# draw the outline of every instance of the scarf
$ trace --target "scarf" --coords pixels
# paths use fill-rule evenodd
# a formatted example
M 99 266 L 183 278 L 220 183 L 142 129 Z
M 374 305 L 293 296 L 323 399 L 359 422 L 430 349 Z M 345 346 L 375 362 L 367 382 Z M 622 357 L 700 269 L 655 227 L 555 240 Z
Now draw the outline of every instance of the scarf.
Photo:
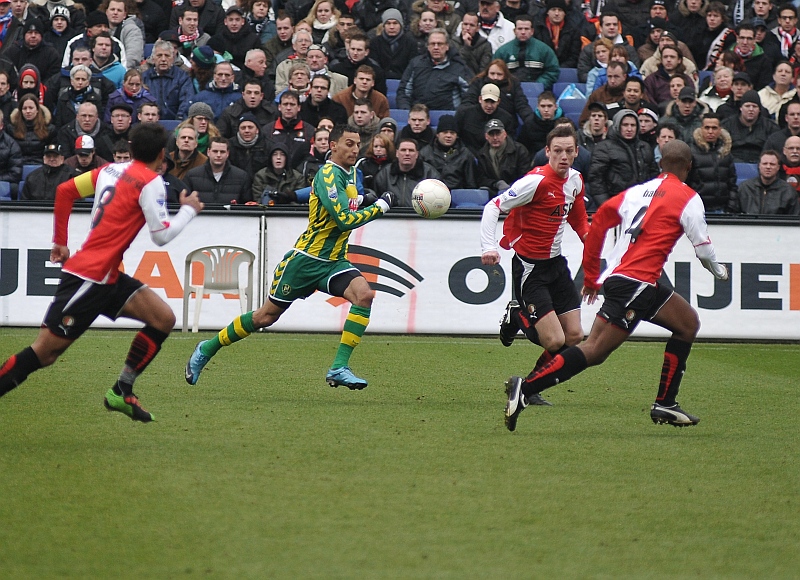
M 405 32 L 401 29 L 400 33 L 394 37 L 389 37 L 384 30 L 381 35 L 389 44 L 390 51 L 393 55 L 398 50 L 399 46 L 399 42 L 404 33 Z
M 381 165 L 383 165 L 388 159 L 387 155 L 377 156 L 378 155 L 373 155 L 373 160 L 376 164 Z
M 794 33 L 792 34 L 786 32 L 779 26 L 777 29 L 778 37 L 780 42 L 781 52 L 784 58 L 788 58 L 790 54 L 794 41 Z M 796 30 L 792 32 L 796 32 Z
M 712 42 L 707 53 L 705 70 L 713 71 L 724 49 L 725 44 L 730 34 L 734 33 L 733 29 L 723 26 L 721 31 Z
M 480 17 L 480 22 L 479 22 L 481 30 L 485 32 L 487 37 L 491 31 L 495 26 L 499 20 L 499 12 L 492 21 L 487 21 Z
M 755 50 L 755 48 L 752 50 L 746 53 L 744 53 L 741 49 L 739 45 L 734 46 L 734 52 L 739 56 L 745 59 L 751 56 Z
M 210 138 L 208 132 L 204 134 L 198 134 L 197 141 L 197 150 L 205 154 L 208 148 Z
M 179 26 L 179 42 L 183 44 L 191 44 L 199 38 L 199 28 L 192 34 L 185 34 L 181 31 Z
M 557 50 L 560 37 L 560 33 L 562 30 L 564 25 L 564 21 L 560 24 L 553 24 L 548 17 L 546 19 L 546 25 L 551 35 L 552 42 L 553 48 Z
M 243 147 L 247 149 L 252 148 L 256 143 L 258 139 L 259 135 L 257 134 L 253 139 L 249 141 L 245 141 L 237 131 L 236 137 L 239 144 Z
M 1 17 L 0 18 L 0 46 L 2 46 L 5 40 L 5 38 L 8 32 L 13 15 L 11 9 L 7 14 Z
M 745 11 L 744 0 L 735 0 L 735 5 L 733 11 L 733 16 L 732 18 L 734 26 L 738 26 L 744 19 L 745 15 Z
M 96 123 L 94 128 L 90 131 L 86 132 L 81 129 L 77 119 L 76 118 L 75 123 L 76 132 L 78 136 L 88 136 L 95 137 L 99 132 L 103 124 L 98 120 Z

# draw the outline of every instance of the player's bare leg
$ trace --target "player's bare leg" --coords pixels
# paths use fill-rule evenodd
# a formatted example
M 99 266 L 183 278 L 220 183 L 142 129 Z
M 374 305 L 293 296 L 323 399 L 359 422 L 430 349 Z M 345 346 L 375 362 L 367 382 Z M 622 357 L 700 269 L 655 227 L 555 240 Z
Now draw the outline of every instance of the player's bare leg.
M 133 386 L 137 378 L 157 355 L 162 345 L 174 327 L 176 320 L 171 308 L 149 288 L 143 287 L 132 296 L 120 313 L 121 316 L 141 321 L 146 325 L 137 333 L 132 342 L 122 370 L 116 383 L 105 394 L 104 405 L 110 411 L 117 411 L 125 414 L 133 420 L 148 422 L 154 420 L 154 416 L 141 407 L 137 396 L 133 391 Z
M 673 333 L 666 345 L 660 381 L 656 400 L 651 409 L 651 419 L 656 423 L 666 423 L 678 426 L 686 426 L 695 425 L 699 422 L 698 418 L 682 410 L 676 400 L 688 357 L 700 326 L 698 314 L 678 293 L 674 293 L 652 319 L 653 323 L 669 330 Z
M 247 337 L 257 329 L 266 328 L 272 325 L 280 318 L 287 308 L 278 305 L 268 298 L 263 305 L 256 310 L 241 315 L 234 319 L 228 326 L 224 328 L 212 339 L 198 342 L 185 367 L 185 380 L 191 385 L 195 385 L 198 381 L 202 370 L 211 358 L 222 348 L 230 345 Z
M 368 384 L 366 380 L 355 375 L 349 367 L 349 360 L 355 348 L 360 342 L 368 324 L 371 311 L 371 307 L 375 294 L 364 277 L 359 275 L 351 279 L 342 296 L 352 304 L 345 322 L 338 350 L 331 367 L 326 376 L 326 381 L 331 387 L 345 386 L 352 390 L 359 390 L 365 388 Z

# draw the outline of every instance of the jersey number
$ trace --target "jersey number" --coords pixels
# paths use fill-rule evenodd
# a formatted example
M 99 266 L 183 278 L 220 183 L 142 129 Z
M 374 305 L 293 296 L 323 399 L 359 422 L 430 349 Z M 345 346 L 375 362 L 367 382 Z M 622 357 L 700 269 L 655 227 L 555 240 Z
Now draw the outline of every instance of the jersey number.
M 631 243 L 635 243 L 643 228 L 642 224 L 643 222 L 644 216 L 648 208 L 646 206 L 641 208 L 637 213 L 633 219 L 629 228 L 625 230 L 625 234 L 629 234 L 631 237 Z
M 115 193 L 115 186 L 109 185 L 102 190 L 100 194 L 99 201 L 93 213 L 92 218 L 91 229 L 94 229 L 101 221 L 104 215 L 105 206 L 109 204 L 113 200 Z

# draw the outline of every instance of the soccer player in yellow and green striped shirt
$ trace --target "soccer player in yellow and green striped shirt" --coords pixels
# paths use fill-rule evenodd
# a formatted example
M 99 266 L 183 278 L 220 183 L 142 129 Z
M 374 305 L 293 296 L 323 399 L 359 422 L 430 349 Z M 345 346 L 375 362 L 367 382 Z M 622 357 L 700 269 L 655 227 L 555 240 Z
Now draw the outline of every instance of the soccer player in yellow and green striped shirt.
M 350 356 L 360 341 L 368 324 L 374 292 L 360 272 L 347 260 L 348 240 L 351 231 L 383 215 L 394 203 L 394 194 L 386 193 L 372 205 L 359 209 L 355 164 L 361 143 L 357 128 L 339 125 L 332 130 L 330 136 L 331 158 L 315 175 L 309 202 L 309 226 L 275 269 L 268 299 L 260 308 L 237 317 L 214 338 L 198 344 L 186 365 L 186 379 L 189 384 L 196 384 L 205 365 L 220 349 L 249 336 L 253 331 L 273 325 L 295 300 L 308 297 L 318 290 L 344 298 L 351 303 L 336 356 L 326 376 L 327 383 L 334 387 L 342 385 L 352 389 L 364 389 L 368 381 L 355 375 L 349 367 Z

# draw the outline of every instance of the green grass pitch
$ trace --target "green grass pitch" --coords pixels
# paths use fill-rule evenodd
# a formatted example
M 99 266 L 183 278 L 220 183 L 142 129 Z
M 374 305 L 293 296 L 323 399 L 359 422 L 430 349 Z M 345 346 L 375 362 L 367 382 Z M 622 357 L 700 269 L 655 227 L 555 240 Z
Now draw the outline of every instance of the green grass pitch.
M 323 378 L 339 339 L 332 335 L 260 334 L 218 353 L 195 388 L 184 383 L 183 366 L 198 337 L 175 333 L 136 386 L 144 406 L 159 420 L 146 426 L 102 409 L 102 395 L 115 379 L 133 332 L 90 331 L 52 367 L 36 373 L 21 387 L 0 400 L 0 578 L 674 578 L 797 578 L 800 567 L 800 491 L 798 374 L 800 351 L 796 345 L 699 344 L 693 350 L 679 400 L 684 408 L 703 419 L 697 427 L 683 429 L 652 425 L 648 415 L 660 371 L 664 343 L 628 342 L 603 365 L 545 393 L 555 407 L 526 409 L 514 434 L 503 428 L 504 379 L 529 370 L 540 350 L 520 340 L 507 350 L 490 338 L 367 336 L 353 357 L 353 368 L 371 382 L 361 393 L 327 387 Z M 35 329 L 0 329 L 0 357 L 4 358 L 32 342 Z

